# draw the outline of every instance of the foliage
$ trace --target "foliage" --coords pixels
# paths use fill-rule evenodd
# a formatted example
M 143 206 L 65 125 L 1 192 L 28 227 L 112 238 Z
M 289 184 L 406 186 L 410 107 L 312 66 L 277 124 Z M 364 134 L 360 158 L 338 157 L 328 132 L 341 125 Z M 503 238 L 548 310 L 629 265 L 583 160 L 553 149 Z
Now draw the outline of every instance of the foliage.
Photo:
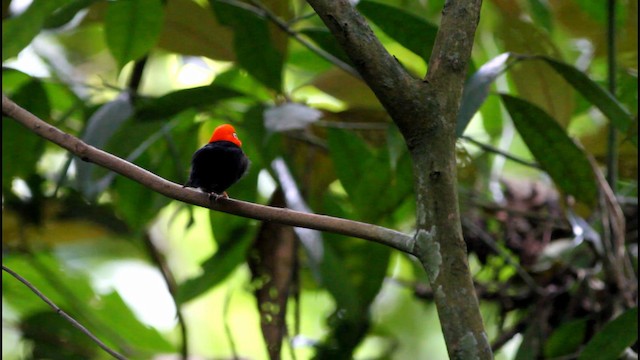
M 365 83 L 337 67 L 336 63 L 351 64 L 309 6 L 300 1 L 84 0 L 52 1 L 34 0 L 24 12 L 13 8 L 18 1 L 3 1 L 3 92 L 22 107 L 83 140 L 175 182 L 185 183 L 191 154 L 208 139 L 215 125 L 233 122 L 252 162 L 249 174 L 229 190 L 231 197 L 264 204 L 277 204 L 276 193 L 296 191 L 303 195 L 286 206 L 369 222 L 412 233 L 416 222 L 411 159 L 397 129 Z M 173 314 L 186 318 L 189 353 L 205 356 L 267 358 L 285 332 L 290 346 L 282 346 L 282 357 L 297 358 L 422 358 L 445 353 L 433 310 L 433 293 L 415 259 L 371 242 L 325 233 L 295 232 L 302 249 L 265 244 L 271 236 L 286 236 L 286 227 L 267 229 L 255 221 L 178 204 L 133 182 L 75 158 L 39 138 L 7 117 L 2 120 L 3 263 L 22 275 L 111 346 L 133 359 L 182 352 L 181 326 Z M 617 358 L 624 350 L 637 352 L 636 302 L 637 244 L 637 1 L 618 1 L 616 92 L 607 91 L 606 18 L 590 1 L 486 0 L 458 119 L 460 199 L 464 232 L 489 335 L 499 358 L 590 357 L 605 344 L 608 358 Z M 3 273 L 3 358 L 103 358 L 107 357 L 7 274 Z M 387 49 L 418 79 L 424 76 L 444 2 L 364 1 L 357 5 Z M 612 186 L 618 198 L 607 197 L 606 184 L 594 174 L 593 165 L 606 166 L 608 124 L 618 131 L 619 181 Z M 295 260 L 265 276 L 259 258 L 278 264 L 279 251 L 294 251 Z M 275 292 L 258 291 L 283 270 L 292 278 Z M 154 279 L 137 284 L 155 298 L 125 287 L 150 268 Z M 283 311 L 288 331 L 277 334 L 265 323 Z M 141 308 L 163 304 L 165 324 L 149 318 Z M 286 183 L 273 160 L 284 161 L 295 181 Z M 5 344 L 5 330 L 19 340 Z M 626 231 L 611 225 L 626 220 Z M 261 329 L 268 344 L 257 341 Z M 127 270 L 128 280 L 115 276 Z

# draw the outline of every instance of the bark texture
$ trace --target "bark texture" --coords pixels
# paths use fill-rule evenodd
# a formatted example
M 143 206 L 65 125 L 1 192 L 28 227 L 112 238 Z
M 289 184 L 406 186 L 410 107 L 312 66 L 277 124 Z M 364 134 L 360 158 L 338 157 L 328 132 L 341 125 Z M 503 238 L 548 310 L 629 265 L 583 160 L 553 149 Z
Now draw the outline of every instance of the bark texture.
M 456 118 L 481 8 L 482 0 L 450 0 L 445 3 L 440 26 L 425 79 L 415 79 L 404 70 L 392 55 L 386 51 L 365 20 L 347 0 L 308 0 L 347 54 L 364 80 L 371 88 L 403 134 L 413 159 L 417 205 L 417 231 L 414 241 L 413 253 L 419 258 L 429 277 L 434 292 L 439 316 L 449 355 L 453 359 L 492 359 L 492 354 L 484 328 L 467 260 L 466 248 L 462 234 L 457 192 L 457 177 L 455 151 Z

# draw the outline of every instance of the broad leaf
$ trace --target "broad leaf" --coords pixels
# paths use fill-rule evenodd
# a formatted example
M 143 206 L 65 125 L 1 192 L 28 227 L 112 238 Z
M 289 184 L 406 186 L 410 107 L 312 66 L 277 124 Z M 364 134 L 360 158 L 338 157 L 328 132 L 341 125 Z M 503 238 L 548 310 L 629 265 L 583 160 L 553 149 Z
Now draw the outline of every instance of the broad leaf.
M 232 27 L 234 31 L 234 49 L 236 54 L 237 62 L 254 77 L 268 87 L 279 92 L 282 87 L 282 71 L 284 59 L 284 54 L 277 49 L 271 35 L 267 20 L 246 9 L 226 2 L 211 0 L 211 5 L 219 22 L 224 25 Z
M 3 169 L 2 176 L 3 187 L 11 187 L 11 180 L 15 177 L 19 177 L 26 178 L 35 171 L 36 164 L 44 151 L 44 141 L 34 133 L 13 119 L 3 116 L 2 123 L 2 148 L 3 154 L 9 155 L 3 157 L 2 168 Z M 50 107 L 48 97 L 41 82 L 33 79 L 17 89 L 15 93 L 9 96 L 15 103 L 31 112 L 42 119 L 49 119 Z
M 218 101 L 234 97 L 242 96 L 242 94 L 234 90 L 218 85 L 212 84 L 210 85 L 180 90 L 175 91 L 160 97 L 142 102 L 136 109 L 136 118 L 144 120 L 160 119 L 170 117 L 180 112 L 190 108 L 196 108 L 214 105 Z
M 21 50 L 25 48 L 41 30 L 44 25 L 47 18 L 59 7 L 65 4 L 67 0 L 34 0 L 25 12 L 16 17 L 7 20 L 3 20 L 2 33 L 2 61 L 17 56 Z
M 627 132 L 633 121 L 631 114 L 618 101 L 613 95 L 601 87 L 582 72 L 570 65 L 558 61 L 548 57 L 539 57 L 548 64 L 569 83 L 583 96 L 609 118 L 614 127 L 623 133 Z M 631 139 L 633 144 L 637 146 L 637 133 Z
M 610 322 L 591 339 L 578 358 L 580 360 L 614 360 L 619 358 L 624 349 L 634 344 L 638 338 L 638 308 L 636 307 L 626 311 L 615 319 Z
M 591 166 L 583 151 L 568 137 L 566 133 L 556 121 L 540 108 L 524 100 L 508 95 L 502 95 L 502 100 L 510 115 L 518 131 L 531 152 L 545 171 L 547 172 L 562 191 L 587 204 L 593 204 L 597 195 L 597 188 Z

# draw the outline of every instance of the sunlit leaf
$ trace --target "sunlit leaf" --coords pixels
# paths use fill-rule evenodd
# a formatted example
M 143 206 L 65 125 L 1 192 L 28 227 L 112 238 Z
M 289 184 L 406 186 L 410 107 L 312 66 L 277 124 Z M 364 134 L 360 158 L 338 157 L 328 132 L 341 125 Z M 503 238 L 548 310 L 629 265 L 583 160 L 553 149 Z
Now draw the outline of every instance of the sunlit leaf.
M 378 26 L 386 33 L 405 47 L 421 57 L 428 62 L 431 55 L 431 51 L 434 43 L 438 28 L 426 20 L 395 6 L 390 6 L 382 3 L 371 1 L 360 1 L 357 6 L 357 9 Z

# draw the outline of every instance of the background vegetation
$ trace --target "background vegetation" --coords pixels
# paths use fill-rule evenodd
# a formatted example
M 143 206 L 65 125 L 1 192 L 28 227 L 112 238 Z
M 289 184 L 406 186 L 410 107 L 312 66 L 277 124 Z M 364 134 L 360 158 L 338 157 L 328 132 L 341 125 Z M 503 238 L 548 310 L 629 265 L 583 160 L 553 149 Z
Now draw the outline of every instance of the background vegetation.
M 94 0 L 3 1 L 3 93 L 21 106 L 70 134 L 175 182 L 185 183 L 192 153 L 208 140 L 213 128 L 222 123 L 234 123 L 252 164 L 248 175 L 228 191 L 232 198 L 364 221 L 413 234 L 416 222 L 411 161 L 399 131 L 310 7 L 303 1 L 169 0 L 104 1 Z M 446 358 L 447 354 L 426 275 L 415 259 L 398 251 L 360 239 L 264 223 L 179 203 L 71 155 L 8 118 L 2 117 L 3 264 L 24 277 L 112 348 L 130 358 L 177 358 L 179 353 L 208 358 L 328 358 L 389 359 Z M 463 231 L 486 328 L 497 359 L 637 357 L 637 1 L 524 0 L 518 1 L 486 0 L 483 8 L 458 121 L 458 172 Z M 109 356 L 16 280 L 3 271 L 3 358 L 98 359 Z M 391 54 L 417 79 L 424 76 L 445 1 L 360 1 L 357 6 Z

